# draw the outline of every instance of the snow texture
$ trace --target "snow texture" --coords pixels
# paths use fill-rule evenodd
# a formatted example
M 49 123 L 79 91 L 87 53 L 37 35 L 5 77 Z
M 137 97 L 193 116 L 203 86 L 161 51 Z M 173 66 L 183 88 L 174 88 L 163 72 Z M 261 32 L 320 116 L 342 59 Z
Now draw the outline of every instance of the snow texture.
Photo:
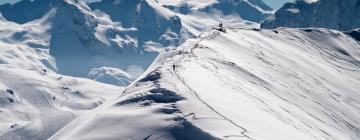
M 136 67 L 143 70 L 149 66 L 158 54 L 154 49 L 149 49 L 150 44 L 156 47 L 174 47 L 180 44 L 182 28 L 180 20 L 175 14 L 165 14 L 167 9 L 161 7 L 155 8 L 146 1 L 127 1 L 124 6 L 129 9 L 122 9 L 121 5 L 111 3 L 109 0 L 100 3 L 92 3 L 89 8 L 85 3 L 68 0 L 37 0 L 33 1 L 25 0 L 12 5 L 8 4 L 0 6 L 0 11 L 4 17 L 1 23 L 5 26 L 1 28 L 4 40 L 12 43 L 21 44 L 36 49 L 41 49 L 46 56 L 41 61 L 44 63 L 42 67 L 67 75 L 86 78 L 93 77 L 109 84 L 126 85 L 138 76 L 127 70 Z M 124 71 L 128 76 L 110 75 L 115 73 L 99 74 L 94 77 L 94 69 L 102 69 L 104 66 L 119 71 Z M 112 11 L 108 15 L 98 10 L 104 6 L 109 8 L 105 8 Z M 4 27 L 8 25 L 15 26 L 16 29 Z M 124 14 L 123 10 L 130 10 Z M 29 14 L 32 9 L 37 9 Z M 106 77 L 99 77 L 101 75 Z
M 257 30 L 242 28 L 230 28 L 226 33 L 215 31 L 206 32 L 197 39 L 188 40 L 179 49 L 160 54 L 144 75 L 135 82 L 127 87 L 120 96 L 87 114 L 79 117 L 50 138 L 51 140 L 64 139 L 144 139 L 148 140 L 157 139 L 208 139 L 280 140 L 357 140 L 360 136 L 359 108 L 360 104 L 360 70 L 360 42 L 348 33 L 325 29 L 293 29 Z
M 89 3 L 79 0 L 23 0 L 17 3 L 0 5 L 0 140 L 46 139 L 55 140 L 123 139 L 164 140 L 215 140 L 219 139 L 254 140 L 360 140 L 360 29 L 342 31 L 320 28 L 297 28 L 259 29 L 258 22 L 273 12 L 260 0 L 97 0 Z M 279 9 L 291 13 L 289 16 L 303 14 L 305 7 L 328 5 L 326 9 L 333 7 L 340 8 L 330 11 L 343 10 L 351 17 L 331 17 L 326 14 L 319 14 L 324 18 L 315 18 L 319 23 L 327 22 L 331 25 L 338 22 L 347 23 L 358 18 L 352 17 L 351 7 L 354 1 L 341 1 L 307 0 L 288 4 L 289 8 Z M 344 26 L 331 26 L 352 29 L 352 24 L 340 24 Z M 222 20 L 224 30 L 219 31 L 218 25 Z M 293 6 L 302 3 L 303 7 Z
M 160 4 L 169 9 L 178 13 L 185 14 L 197 14 L 201 13 L 214 16 L 220 14 L 221 16 L 236 15 L 240 16 L 242 19 L 254 22 L 259 22 L 267 17 L 272 14 L 272 9 L 260 0 L 157 0 Z

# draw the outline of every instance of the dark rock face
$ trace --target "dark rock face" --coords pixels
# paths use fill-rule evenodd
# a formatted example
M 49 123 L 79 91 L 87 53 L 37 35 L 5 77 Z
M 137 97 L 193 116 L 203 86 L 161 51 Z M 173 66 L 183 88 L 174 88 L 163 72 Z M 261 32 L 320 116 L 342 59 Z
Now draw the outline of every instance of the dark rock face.
M 350 35 L 351 37 L 358 41 L 360 41 L 360 28 L 358 29 L 346 32 L 346 34 Z

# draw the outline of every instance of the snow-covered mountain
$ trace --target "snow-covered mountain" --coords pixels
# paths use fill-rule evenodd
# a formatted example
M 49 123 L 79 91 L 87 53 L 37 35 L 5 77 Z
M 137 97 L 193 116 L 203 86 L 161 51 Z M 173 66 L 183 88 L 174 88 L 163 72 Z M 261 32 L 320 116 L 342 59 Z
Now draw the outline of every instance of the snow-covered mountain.
M 146 76 L 131 85 L 116 99 L 76 119 L 52 137 L 53 140 L 62 139 L 165 139 L 214 139 L 279 140 L 356 140 L 360 138 L 360 108 L 360 70 L 360 42 L 350 34 L 326 29 L 293 29 L 261 30 L 231 29 L 226 33 L 212 31 L 204 33 L 200 38 L 186 41 L 178 50 L 162 53 L 148 70 Z M 355 31 L 351 34 L 359 35 L 359 31 Z
M 6 68 L 1 63 L 0 70 L 0 139 L 5 140 L 23 140 L 34 139 L 39 140 L 48 138 L 64 126 L 83 113 L 93 109 L 104 103 L 108 99 L 114 97 L 124 89 L 121 87 L 104 84 L 87 79 L 77 78 L 65 76 L 54 73 L 45 72 L 34 70 L 29 70 L 18 68 Z M 3 54 L 3 47 L 12 47 L 10 46 L 2 46 L 1 50 Z
M 259 22 L 271 15 L 273 10 L 262 1 L 260 0 L 156 0 L 162 5 L 167 8 L 178 13 L 185 14 L 201 14 L 215 16 L 220 16 L 237 15 L 241 17 L 242 19 L 254 22 Z
M 181 3 L 191 4 L 191 9 L 198 8 L 201 4 L 195 3 L 195 1 L 177 1 L 171 2 L 147 0 L 125 0 L 121 1 L 117 0 L 92 1 L 91 3 L 80 2 L 72 0 L 23 0 L 13 4 L 0 5 L 0 9 L 3 24 L 10 24 L 20 30 L 7 29 L 11 32 L 3 32 L 4 40 L 12 40 L 12 43 L 20 44 L 30 46 L 30 49 L 37 48 L 42 48 L 45 52 L 41 55 L 48 55 L 40 60 L 36 64 L 25 62 L 27 64 L 36 65 L 36 68 L 47 69 L 66 75 L 88 78 L 111 84 L 120 85 L 127 85 L 136 78 L 150 65 L 157 55 L 160 50 L 178 46 L 188 38 L 193 38 L 198 33 L 207 29 L 211 26 L 216 25 L 219 19 L 214 19 L 208 18 L 218 11 L 221 11 L 225 15 L 232 15 L 222 21 L 230 21 L 240 23 L 236 16 L 239 15 L 245 19 L 254 20 L 246 17 L 252 17 L 259 21 L 268 16 L 271 9 L 262 2 L 258 0 L 246 1 L 241 0 L 237 1 L 210 1 L 203 7 L 194 11 L 202 11 L 202 15 L 197 14 L 186 16 L 181 13 L 171 12 L 165 3 L 175 6 L 182 7 Z M 207 21 L 198 22 L 197 19 L 202 19 Z M 28 30 L 31 27 L 37 30 Z
M 12 5 L 0 5 L 0 140 L 48 139 L 75 140 L 82 139 L 171 139 L 204 140 L 215 139 L 286 140 L 291 139 L 308 140 L 358 140 L 360 136 L 360 70 L 360 29 L 343 32 L 327 29 L 308 28 L 304 29 L 258 29 L 260 20 L 273 12 L 260 0 L 92 0 L 87 2 L 80 0 L 23 0 Z M 219 21 L 223 22 L 227 32 L 221 32 L 217 30 Z
M 297 0 L 295 1 L 286 3 L 285 5 L 268 18 L 261 23 L 261 28 L 266 28 L 289 27 L 295 28 L 314 27 L 327 28 L 339 30 L 349 30 L 354 29 L 360 27 L 360 0 Z
M 7 21 L 2 21 L 17 27 L 21 31 L 9 29 L 11 32 L 3 32 L 4 36 L 4 40 L 12 40 L 12 43 L 27 45 L 30 49 L 41 48 L 49 52 L 48 57 L 41 63 L 45 63 L 42 67 L 55 71 L 62 74 L 80 77 L 92 78 L 107 83 L 119 85 L 127 85 L 149 66 L 158 53 L 153 50 L 160 47 L 166 47 L 177 46 L 181 40 L 181 34 L 187 32 L 182 30 L 182 26 L 178 17 L 173 14 L 162 11 L 168 9 L 162 8 L 153 8 L 148 1 L 126 1 L 130 3 L 124 3 L 128 9 L 121 9 L 130 15 L 113 13 L 106 14 L 96 9 L 103 7 L 107 7 L 116 9 L 119 5 L 115 4 L 108 0 L 101 4 L 93 3 L 89 5 L 94 7 L 95 12 L 83 2 L 77 2 L 69 0 L 37 0 L 33 1 L 25 0 L 12 5 L 9 4 L 0 6 L 0 11 L 2 15 Z M 33 12 L 28 12 L 32 9 L 37 9 Z M 119 13 L 126 13 L 121 11 L 116 11 Z M 119 72 L 109 72 L 114 70 Z M 35 33 L 35 37 L 31 36 Z M 135 70 L 140 72 L 132 72 Z

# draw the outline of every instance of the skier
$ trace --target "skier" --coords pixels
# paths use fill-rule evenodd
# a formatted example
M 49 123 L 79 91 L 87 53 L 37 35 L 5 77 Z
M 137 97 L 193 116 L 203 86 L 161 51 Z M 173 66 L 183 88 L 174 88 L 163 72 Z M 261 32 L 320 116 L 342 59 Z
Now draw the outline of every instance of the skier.
M 175 71 L 176 66 L 174 64 L 172 65 L 173 71 Z
M 10 89 L 5 90 L 9 93 L 9 94 L 14 95 L 14 91 Z
M 219 26 L 217 30 L 222 32 L 226 32 L 226 30 L 223 26 L 223 23 L 221 21 L 218 26 Z
M 219 24 L 219 28 L 222 29 L 223 27 L 223 23 L 221 21 Z
M 42 69 L 41 71 L 43 76 L 44 75 L 45 75 L 47 71 L 46 69 Z

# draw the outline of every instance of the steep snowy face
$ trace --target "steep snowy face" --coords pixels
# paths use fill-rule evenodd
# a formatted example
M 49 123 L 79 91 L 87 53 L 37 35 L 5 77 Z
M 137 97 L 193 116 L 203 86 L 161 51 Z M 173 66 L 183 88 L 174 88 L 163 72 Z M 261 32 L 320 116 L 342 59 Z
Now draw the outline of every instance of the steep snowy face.
M 104 84 L 91 80 L 62 75 L 63 74 L 72 75 L 63 70 L 71 69 L 75 69 L 94 60 L 89 59 L 82 64 L 76 64 L 74 68 L 71 65 L 61 68 L 58 62 L 67 58 L 66 53 L 72 53 L 75 55 L 80 55 L 87 52 L 81 52 L 73 53 L 77 47 L 81 48 L 84 43 L 75 44 L 73 40 L 78 40 L 78 42 L 89 42 L 86 40 L 94 40 L 90 44 L 94 42 L 97 43 L 106 41 L 98 39 L 101 32 L 93 28 L 96 24 L 103 26 L 112 22 L 103 17 L 101 21 L 98 16 L 90 15 L 85 5 L 77 4 L 72 1 L 62 1 L 58 0 L 46 1 L 24 1 L 9 7 L 5 10 L 1 8 L 3 16 L 0 16 L 0 139 L 5 140 L 42 139 L 47 139 L 61 128 L 81 114 L 97 107 L 114 94 L 121 91 L 123 87 Z M 121 32 L 127 32 L 127 30 L 120 29 L 118 25 L 112 23 L 108 30 L 112 29 Z M 126 81 L 133 78 L 127 73 L 123 75 L 113 72 L 117 79 L 122 76 L 129 79 L 120 79 Z M 58 52 L 68 46 L 68 50 L 65 54 L 53 53 L 56 48 Z M 106 71 L 101 71 L 91 70 L 92 74 L 95 72 L 102 73 L 109 73 Z M 69 59 L 66 64 L 72 64 L 73 59 Z M 88 50 L 95 48 L 87 44 Z M 28 11 L 35 9 L 33 14 Z M 131 69 L 136 69 L 136 67 L 131 67 Z M 30 5 L 21 5 L 25 3 Z M 61 40 L 58 38 L 66 38 Z
M 359 31 L 346 32 L 324 29 L 289 29 L 268 30 L 230 29 L 225 33 L 210 31 L 202 34 L 198 39 L 188 40 L 178 50 L 162 53 L 148 70 L 145 76 L 128 87 L 120 97 L 75 120 L 50 138 L 54 140 L 60 139 L 145 139 L 149 140 L 166 139 L 204 139 L 208 140 L 227 139 L 258 140 L 358 140 L 360 136 L 360 93 L 360 43 L 358 39 Z
M 314 27 L 327 28 L 339 30 L 349 30 L 360 27 L 360 0 L 298 0 L 296 1 L 287 3 L 281 8 L 273 15 L 268 18 L 261 23 L 261 27 L 264 28 L 290 27 L 295 28 Z
M 81 114 L 92 109 L 96 108 L 117 92 L 121 93 L 122 87 L 103 84 L 92 80 L 65 76 L 50 72 L 51 71 L 45 72 L 38 70 L 17 68 L 13 67 L 9 68 L 1 64 L 0 69 L 0 140 L 20 140 L 35 139 L 39 140 L 48 138 L 74 119 Z M 3 52 L 3 44 L 0 48 Z
M 0 11 L 4 18 L 3 22 L 7 24 L 23 29 L 20 30 L 11 30 L 7 33 L 3 28 L 3 33 L 10 35 L 3 40 L 11 40 L 20 44 L 28 45 L 29 49 L 42 48 L 43 53 L 50 53 L 41 61 L 44 63 L 42 67 L 67 75 L 97 79 L 106 83 L 120 85 L 127 85 L 138 76 L 140 71 L 143 71 L 150 65 L 157 54 L 158 48 L 173 47 L 179 45 L 182 41 L 182 27 L 180 19 L 175 15 L 160 9 L 167 10 L 160 6 L 152 5 L 151 2 L 143 1 L 134 1 L 130 0 L 122 2 L 109 0 L 97 3 L 91 3 L 91 9 L 86 3 L 69 0 L 56 0 L 52 1 L 46 0 L 25 0 L 12 5 L 8 4 L 0 6 Z M 100 69 L 108 69 L 125 72 L 121 75 L 105 71 Z M 42 31 L 42 33 L 26 29 L 30 26 Z M 23 43 L 30 40 L 35 40 L 36 44 Z M 137 72 L 132 72 L 128 70 L 134 70 Z M 8 38 L 11 34 L 15 35 Z M 32 38 L 33 34 L 37 35 Z
M 160 4 L 169 9 L 178 13 L 186 14 L 197 13 L 199 12 L 208 15 L 217 15 L 219 14 L 223 16 L 232 15 L 236 15 L 241 17 L 242 19 L 254 22 L 259 22 L 267 17 L 272 14 L 272 9 L 260 0 L 157 0 Z
M 181 40 L 182 26 L 180 18 L 168 10 L 159 6 L 151 0 L 106 0 L 101 2 L 90 3 L 89 6 L 94 10 L 99 12 L 103 12 L 108 14 L 113 21 L 120 22 L 123 27 L 128 28 L 137 28 L 135 35 L 139 44 L 139 47 L 145 47 L 150 44 L 166 47 L 171 46 L 178 46 Z
M 129 28 L 125 29 L 119 24 L 121 23 L 112 22 L 108 15 L 101 13 L 93 13 L 88 6 L 82 5 L 86 8 L 78 7 L 81 5 L 66 4 L 65 6 L 61 6 L 56 9 L 56 14 L 51 19 L 52 27 L 49 33 L 51 34 L 50 47 L 50 53 L 55 59 L 58 72 L 68 75 L 83 77 L 94 78 L 93 75 L 98 75 L 96 79 L 103 79 L 102 82 L 119 85 L 126 85 L 133 79 L 129 77 L 135 77 L 139 75 L 117 77 L 120 75 L 108 75 L 112 73 L 102 73 L 106 71 L 95 71 L 92 69 L 103 69 L 105 68 L 118 69 L 118 71 L 125 71 L 132 66 L 138 66 L 139 70 L 145 69 L 152 61 L 156 57 L 156 53 L 147 51 L 139 47 L 138 41 L 135 34 L 137 28 Z M 102 78 L 98 76 L 105 76 Z

